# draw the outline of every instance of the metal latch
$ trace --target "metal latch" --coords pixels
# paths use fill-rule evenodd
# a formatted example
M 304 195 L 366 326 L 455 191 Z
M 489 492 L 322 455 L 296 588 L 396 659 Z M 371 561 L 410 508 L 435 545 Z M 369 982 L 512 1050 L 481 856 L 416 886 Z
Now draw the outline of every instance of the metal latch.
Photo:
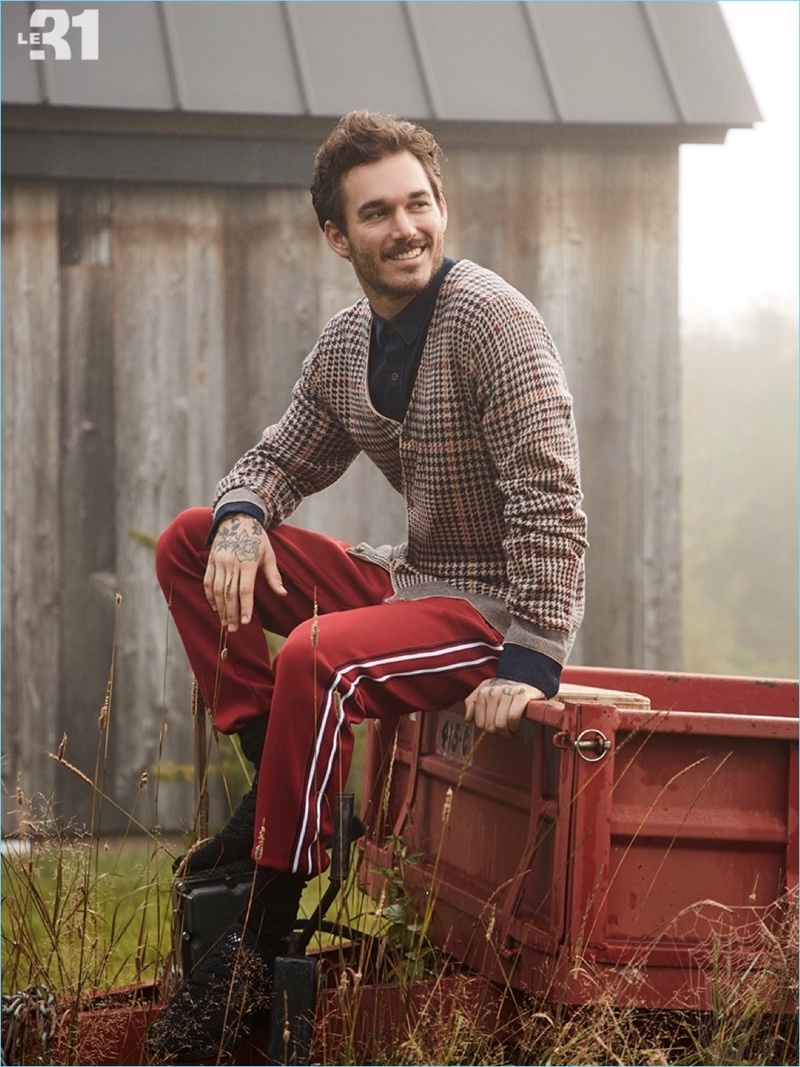
M 572 740 L 568 731 L 562 731 L 553 736 L 553 744 L 557 747 L 563 749 L 573 748 L 581 758 L 588 762 L 596 762 L 600 760 L 607 754 L 611 747 L 611 741 L 598 728 L 590 728 L 581 732 L 576 739 Z

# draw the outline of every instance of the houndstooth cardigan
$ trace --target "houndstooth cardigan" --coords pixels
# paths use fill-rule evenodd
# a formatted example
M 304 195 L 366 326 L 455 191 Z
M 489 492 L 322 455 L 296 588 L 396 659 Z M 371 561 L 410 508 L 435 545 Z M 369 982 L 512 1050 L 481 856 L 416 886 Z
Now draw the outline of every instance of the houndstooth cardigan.
M 407 508 L 407 542 L 396 547 L 358 545 L 350 550 L 389 569 L 397 600 L 439 595 L 467 598 L 512 643 L 535 649 L 564 664 L 582 617 L 586 520 L 581 508 L 578 454 L 571 399 L 556 348 L 538 312 L 528 300 L 497 275 L 463 259 L 446 275 L 436 302 L 409 407 L 402 424 L 379 415 L 369 400 L 367 371 L 372 313 L 366 297 L 333 317 L 305 361 L 287 411 L 218 485 L 215 507 L 238 500 L 259 504 L 268 528 L 285 520 L 305 497 L 336 481 L 363 450 L 405 499 Z

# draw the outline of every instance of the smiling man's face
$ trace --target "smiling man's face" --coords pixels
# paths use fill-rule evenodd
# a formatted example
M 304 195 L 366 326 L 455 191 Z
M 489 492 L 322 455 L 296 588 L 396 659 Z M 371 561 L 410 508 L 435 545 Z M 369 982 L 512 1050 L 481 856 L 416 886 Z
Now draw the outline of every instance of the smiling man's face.
M 427 285 L 443 261 L 447 214 L 444 199 L 437 200 L 422 164 L 410 152 L 404 151 L 375 162 L 356 166 L 341 179 L 346 233 L 329 220 L 325 225 L 325 236 L 331 248 L 339 255 L 350 260 L 361 285 L 373 308 L 381 317 L 391 319 Z

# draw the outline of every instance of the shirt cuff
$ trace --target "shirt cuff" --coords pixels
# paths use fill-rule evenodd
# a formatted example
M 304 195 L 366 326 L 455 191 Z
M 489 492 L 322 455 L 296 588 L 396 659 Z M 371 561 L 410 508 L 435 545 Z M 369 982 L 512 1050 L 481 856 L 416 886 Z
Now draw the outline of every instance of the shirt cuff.
M 554 697 L 559 691 L 562 668 L 559 663 L 540 652 L 523 646 L 508 643 L 504 646 L 496 667 L 496 677 L 528 684 L 542 691 L 546 698 Z
M 224 519 L 233 514 L 243 514 L 254 517 L 264 526 L 264 509 L 255 504 L 245 501 L 232 501 L 232 502 L 220 505 L 215 512 L 206 542 L 207 547 L 211 545 L 218 529 Z

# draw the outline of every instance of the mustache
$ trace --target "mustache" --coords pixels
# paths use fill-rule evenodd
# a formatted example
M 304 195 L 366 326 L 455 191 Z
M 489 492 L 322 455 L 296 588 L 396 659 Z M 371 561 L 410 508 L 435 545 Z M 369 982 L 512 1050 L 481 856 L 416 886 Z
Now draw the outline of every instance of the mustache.
M 417 239 L 407 241 L 399 242 L 381 254 L 383 259 L 389 259 L 401 254 L 417 249 L 424 249 L 428 247 L 429 242 Z

